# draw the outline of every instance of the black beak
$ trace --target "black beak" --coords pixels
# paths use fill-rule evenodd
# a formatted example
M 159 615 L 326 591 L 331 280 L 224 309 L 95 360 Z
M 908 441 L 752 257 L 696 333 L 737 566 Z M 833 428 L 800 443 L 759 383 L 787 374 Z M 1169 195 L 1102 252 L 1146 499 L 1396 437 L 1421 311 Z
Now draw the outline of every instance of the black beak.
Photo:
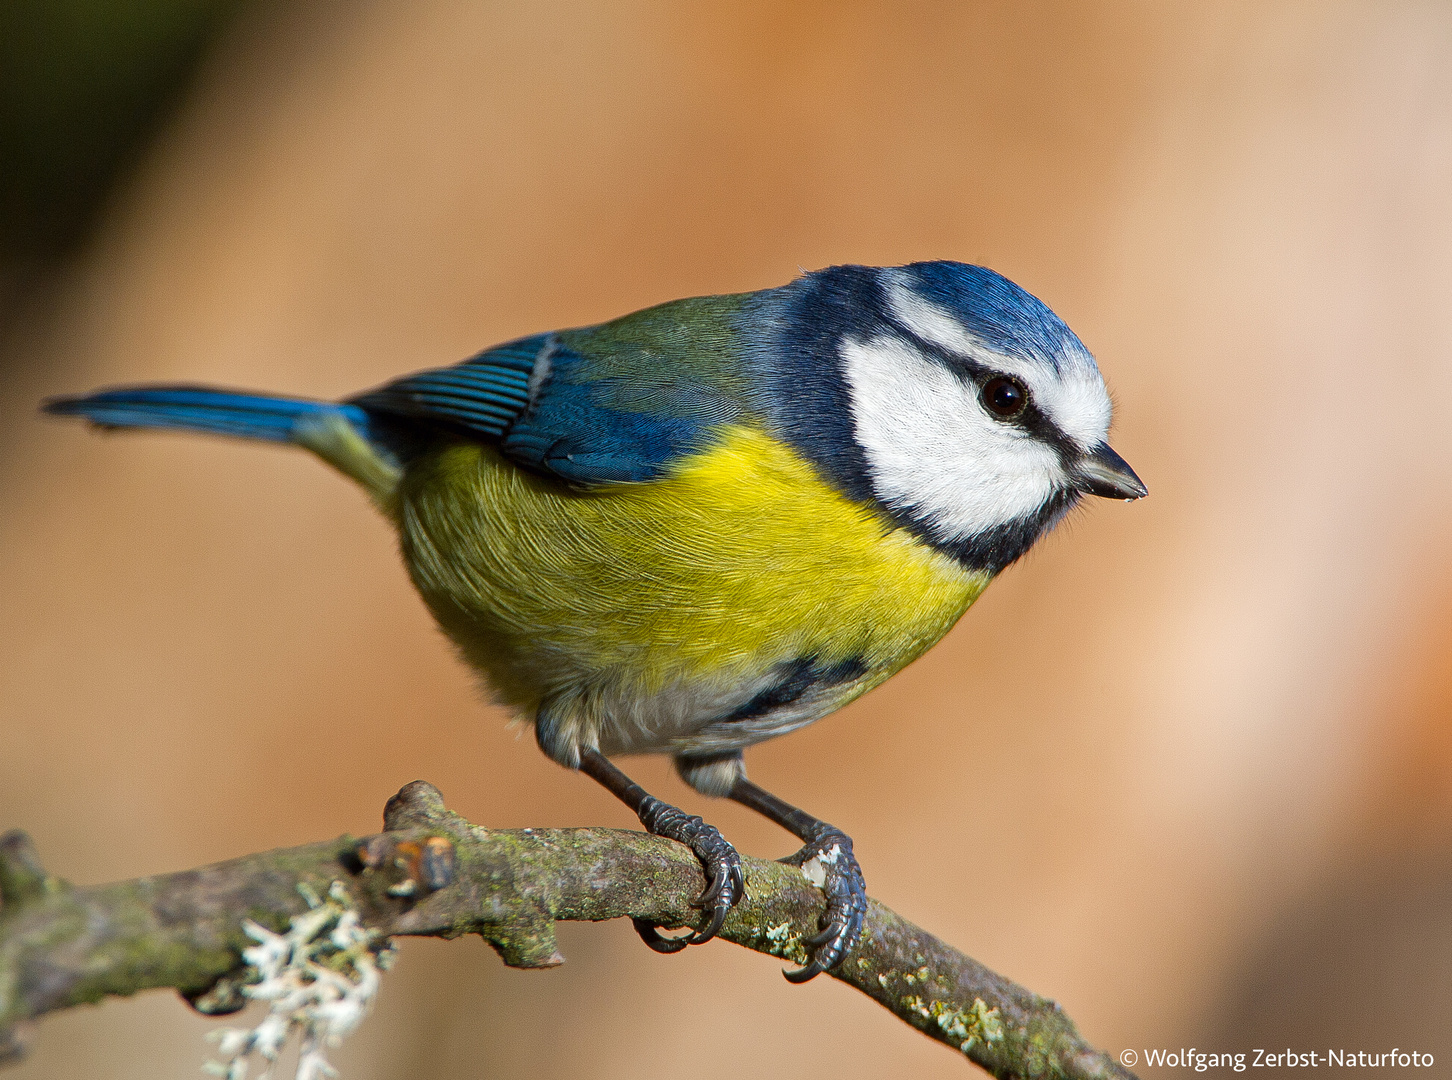
M 1149 491 L 1126 461 L 1105 443 L 1101 443 L 1092 451 L 1081 458 L 1072 469 L 1075 489 L 1083 493 L 1103 497 L 1132 501 L 1146 496 Z

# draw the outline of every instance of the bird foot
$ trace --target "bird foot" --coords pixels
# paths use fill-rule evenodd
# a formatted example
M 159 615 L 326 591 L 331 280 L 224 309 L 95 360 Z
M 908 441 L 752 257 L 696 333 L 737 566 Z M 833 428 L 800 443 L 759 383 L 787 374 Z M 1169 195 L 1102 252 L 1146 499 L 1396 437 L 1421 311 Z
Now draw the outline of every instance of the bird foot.
M 655 925 L 647 920 L 634 919 L 635 927 L 645 943 L 657 952 L 674 953 L 690 945 L 706 943 L 718 934 L 729 911 L 744 895 L 744 881 L 738 853 L 714 826 L 648 795 L 637 813 L 642 823 L 651 834 L 683 843 L 691 849 L 701 863 L 707 879 L 706 889 L 691 903 L 708 913 L 707 924 L 687 937 L 667 938 L 659 934 Z
M 816 950 L 811 960 L 802 968 L 784 973 L 789 982 L 802 983 L 838 965 L 860 939 L 867 908 L 867 894 L 860 866 L 853 852 L 852 839 L 839 829 L 818 821 L 805 845 L 799 852 L 778 861 L 797 867 L 826 894 L 827 902 L 820 933 L 805 939 L 805 944 Z

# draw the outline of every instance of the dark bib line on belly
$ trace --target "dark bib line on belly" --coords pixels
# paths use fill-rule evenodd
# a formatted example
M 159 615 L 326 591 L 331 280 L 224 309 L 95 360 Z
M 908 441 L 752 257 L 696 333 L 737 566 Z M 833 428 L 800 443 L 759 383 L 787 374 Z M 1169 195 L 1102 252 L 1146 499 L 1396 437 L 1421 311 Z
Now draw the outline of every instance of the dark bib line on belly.
M 776 682 L 761 691 L 721 720 L 726 723 L 742 722 L 759 718 L 799 700 L 814 688 L 839 685 L 853 681 L 866 673 L 868 666 L 862 657 L 852 657 L 823 668 L 817 656 L 809 655 L 779 665 L 780 678 Z

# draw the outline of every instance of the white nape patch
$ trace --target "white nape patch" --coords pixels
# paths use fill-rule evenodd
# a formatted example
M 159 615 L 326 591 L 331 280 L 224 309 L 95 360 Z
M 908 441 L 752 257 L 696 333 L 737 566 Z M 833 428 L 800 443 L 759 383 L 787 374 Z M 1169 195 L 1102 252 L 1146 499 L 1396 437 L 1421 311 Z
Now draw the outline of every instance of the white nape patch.
M 897 335 L 863 341 L 846 339 L 842 345 L 856 437 L 865 452 L 875 493 L 883 501 L 924 521 L 945 541 L 958 540 L 1013 521 L 1036 511 L 1066 481 L 1056 451 L 1021 428 L 992 417 L 979 401 L 977 388 Z
M 552 373 L 553 357 L 560 347 L 557 337 L 551 334 L 538 354 L 533 368 L 527 382 L 528 401 L 531 407 L 536 403 L 540 392 Z
M 1029 390 L 1032 401 L 1061 430 L 1084 449 L 1090 450 L 1106 439 L 1111 417 L 1111 403 L 1092 355 L 1081 349 L 1065 349 L 1057 358 L 1058 372 L 1047 364 L 999 354 L 971 332 L 948 311 L 918 295 L 898 273 L 885 279 L 888 304 L 894 315 L 918 337 L 945 350 L 1020 379 Z

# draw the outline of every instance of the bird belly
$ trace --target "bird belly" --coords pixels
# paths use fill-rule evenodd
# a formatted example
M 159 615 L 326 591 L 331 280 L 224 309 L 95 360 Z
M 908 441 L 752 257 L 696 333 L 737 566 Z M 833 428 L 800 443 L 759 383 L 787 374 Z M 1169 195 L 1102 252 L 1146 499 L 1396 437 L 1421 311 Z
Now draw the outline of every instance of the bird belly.
M 440 624 L 498 698 L 539 723 L 542 744 L 556 758 L 573 764 L 581 745 L 608 753 L 663 752 L 698 754 L 733 750 L 817 719 L 869 689 L 914 659 L 946 633 L 987 584 L 987 574 L 971 572 L 827 485 L 796 453 L 755 426 L 727 428 L 710 448 L 682 459 L 665 479 L 575 491 L 517 468 L 489 447 L 463 441 L 442 446 L 410 465 L 400 486 L 397 509 L 403 552 L 415 583 Z

